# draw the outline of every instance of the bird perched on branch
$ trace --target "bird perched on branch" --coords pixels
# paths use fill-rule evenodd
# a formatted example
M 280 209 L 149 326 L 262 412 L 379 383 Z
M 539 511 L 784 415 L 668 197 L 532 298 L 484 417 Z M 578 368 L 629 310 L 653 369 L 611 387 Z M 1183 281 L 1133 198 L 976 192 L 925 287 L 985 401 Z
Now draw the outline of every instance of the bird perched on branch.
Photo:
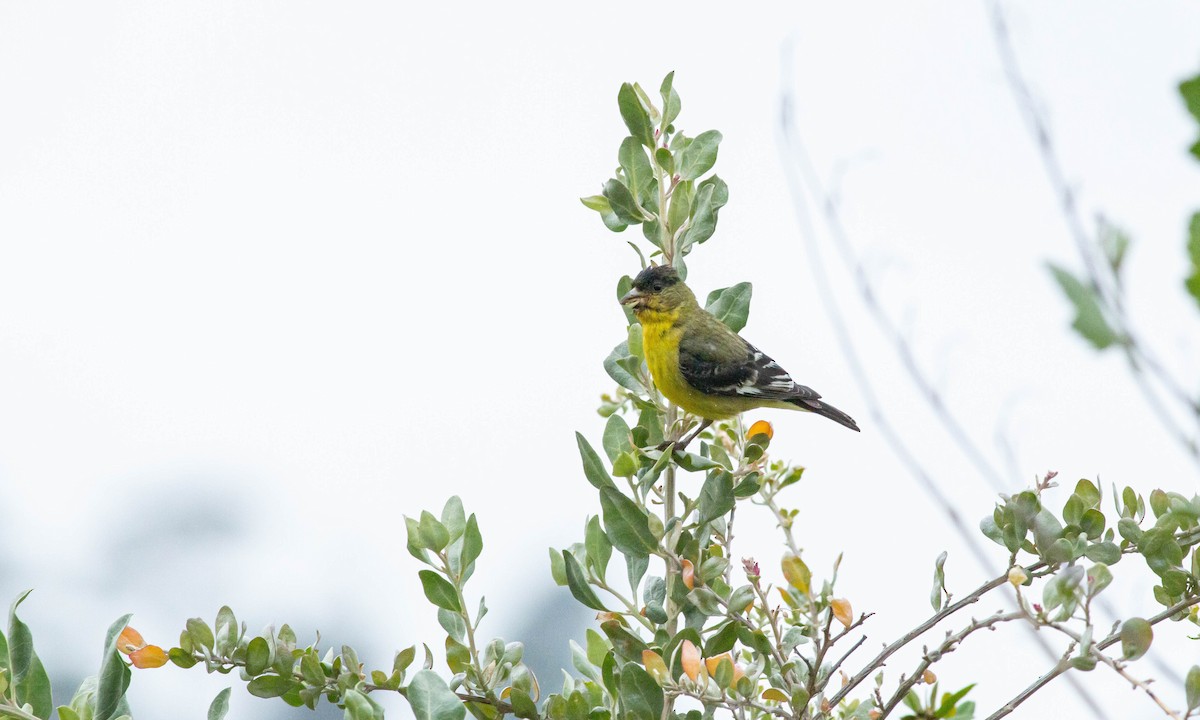
M 858 425 L 849 415 L 822 401 L 820 395 L 810 388 L 797 384 L 778 363 L 746 341 L 698 304 L 695 296 L 670 265 L 648 267 L 636 276 L 631 290 L 619 300 L 631 307 L 642 327 L 645 358 L 655 384 L 663 395 L 686 411 L 703 419 L 701 426 L 677 446 L 680 450 L 714 421 L 729 418 L 753 408 L 767 407 L 809 411 L 831 419 L 857 432 Z

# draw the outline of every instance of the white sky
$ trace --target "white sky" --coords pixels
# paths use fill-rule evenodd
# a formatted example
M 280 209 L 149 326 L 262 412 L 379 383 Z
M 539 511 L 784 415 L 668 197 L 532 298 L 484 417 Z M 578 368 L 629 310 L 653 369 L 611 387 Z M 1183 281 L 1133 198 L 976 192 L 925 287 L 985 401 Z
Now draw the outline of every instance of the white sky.
M 1070 315 L 1043 263 L 1078 263 L 997 60 L 981 1 L 755 5 L 611 3 L 590 6 L 252 2 L 0 3 L 0 417 L 0 598 L 36 587 L 24 611 L 53 676 L 90 671 L 108 622 L 129 610 L 146 637 L 170 644 L 185 619 L 229 603 L 256 629 L 274 621 L 361 645 L 376 666 L 402 645 L 442 640 L 403 545 L 402 515 L 440 507 L 450 492 L 479 514 L 486 547 L 473 587 L 494 609 L 483 632 L 512 635 L 550 588 L 545 548 L 579 540 L 595 494 L 579 473 L 573 429 L 598 439 L 597 395 L 611 386 L 599 363 L 624 332 L 612 287 L 637 266 L 632 252 L 576 201 L 610 176 L 624 131 L 614 101 L 622 80 L 656 84 L 672 68 L 683 100 L 682 129 L 724 133 L 717 169 L 732 191 L 715 237 L 690 258 L 690 282 L 699 294 L 746 279 L 756 285 L 747 337 L 864 424 L 861 436 L 814 417 L 774 412 L 775 452 L 810 468 L 793 493 L 811 566 L 822 569 L 844 548 L 841 587 L 858 611 L 873 611 L 872 645 L 924 618 L 934 556 L 949 548 L 949 587 L 963 594 L 985 575 L 873 430 L 811 281 L 775 140 L 782 44 L 791 39 L 804 137 L 824 178 L 837 184 L 849 230 L 884 298 L 952 407 L 990 453 L 1001 431 L 1013 446 L 1021 483 L 1044 471 L 1193 493 L 1195 471 L 1158 428 L 1116 357 L 1098 357 L 1066 330 Z M 1200 67 L 1200 7 L 1193 3 L 1031 2 L 1006 3 L 1023 66 L 1033 78 L 1088 216 L 1101 210 L 1135 236 L 1127 276 L 1132 313 L 1182 378 L 1198 363 L 1197 316 L 1181 291 L 1185 218 L 1200 202 L 1197 166 L 1184 155 L 1195 134 L 1173 87 Z M 995 496 L 939 430 L 839 268 L 832 273 L 888 413 L 973 526 Z M 992 655 L 967 651 L 938 673 L 951 685 L 980 680 L 974 697 L 992 708 L 1051 664 L 1023 641 L 990 640 Z M 153 718 L 179 706 L 198 717 L 219 684 L 173 668 L 134 677 L 134 711 Z M 1086 679 L 1118 717 L 1156 717 L 1154 707 L 1099 670 Z M 1064 683 L 1025 710 L 1023 717 L 1087 718 Z M 775 535 L 746 522 L 743 548 L 777 573 Z M 1155 612 L 1148 590 L 1113 588 L 1127 612 Z M 267 707 L 236 690 L 231 718 L 261 717 Z

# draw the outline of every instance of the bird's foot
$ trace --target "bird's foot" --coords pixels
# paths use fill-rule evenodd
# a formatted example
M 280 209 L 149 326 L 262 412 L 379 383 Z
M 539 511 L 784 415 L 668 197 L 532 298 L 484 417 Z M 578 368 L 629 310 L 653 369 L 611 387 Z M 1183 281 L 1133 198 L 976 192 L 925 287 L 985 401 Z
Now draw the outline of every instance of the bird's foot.
M 680 440 L 673 443 L 670 441 L 665 441 L 657 446 L 658 451 L 664 451 L 674 443 L 674 452 L 682 452 L 686 449 L 687 445 L 712 424 L 713 420 L 704 420 L 691 434 Z

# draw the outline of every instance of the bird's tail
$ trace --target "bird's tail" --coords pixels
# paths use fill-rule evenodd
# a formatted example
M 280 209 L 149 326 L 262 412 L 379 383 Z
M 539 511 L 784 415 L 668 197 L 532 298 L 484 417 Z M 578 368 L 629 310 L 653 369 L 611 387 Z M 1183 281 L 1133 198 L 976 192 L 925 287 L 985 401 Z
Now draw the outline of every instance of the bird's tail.
M 854 419 L 845 413 L 833 406 L 820 400 L 810 399 L 794 401 L 796 405 L 802 409 L 812 412 L 830 419 L 857 432 L 861 431 Z

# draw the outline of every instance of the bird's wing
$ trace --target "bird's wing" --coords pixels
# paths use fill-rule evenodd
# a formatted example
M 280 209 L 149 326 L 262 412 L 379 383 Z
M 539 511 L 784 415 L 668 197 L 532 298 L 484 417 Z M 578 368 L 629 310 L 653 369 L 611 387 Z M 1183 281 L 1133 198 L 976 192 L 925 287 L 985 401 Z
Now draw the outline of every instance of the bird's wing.
M 816 400 L 821 396 L 810 388 L 795 383 L 788 373 L 771 358 L 722 325 L 723 332 L 685 333 L 680 342 L 679 353 L 680 369 L 685 380 L 695 389 L 706 394 L 764 400 Z

